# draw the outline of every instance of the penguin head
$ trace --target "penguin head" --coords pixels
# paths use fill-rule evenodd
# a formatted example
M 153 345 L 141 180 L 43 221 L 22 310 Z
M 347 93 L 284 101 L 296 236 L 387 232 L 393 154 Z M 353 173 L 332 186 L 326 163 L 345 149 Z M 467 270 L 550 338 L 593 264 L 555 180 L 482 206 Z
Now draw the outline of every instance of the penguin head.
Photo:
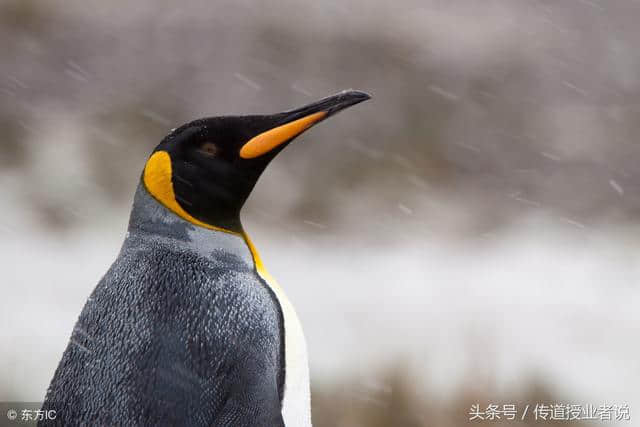
M 369 99 L 370 95 L 357 91 L 345 91 L 300 108 L 272 115 L 228 116 L 199 119 L 188 123 L 172 131 L 155 149 L 146 163 L 142 177 L 142 182 L 149 193 L 159 202 L 174 213 L 192 223 L 207 228 L 241 234 L 240 211 L 262 172 L 276 155 L 299 135 L 312 126 L 346 108 Z

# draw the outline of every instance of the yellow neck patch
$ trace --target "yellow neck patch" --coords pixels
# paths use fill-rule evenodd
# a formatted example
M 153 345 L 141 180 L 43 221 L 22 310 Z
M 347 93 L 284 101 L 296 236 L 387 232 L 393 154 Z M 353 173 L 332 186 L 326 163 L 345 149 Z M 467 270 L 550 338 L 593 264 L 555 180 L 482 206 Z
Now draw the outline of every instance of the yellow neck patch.
M 255 246 L 249 237 L 245 232 L 243 237 L 251 253 L 252 257 L 254 261 L 255 268 L 258 273 L 267 283 L 273 287 L 279 287 L 279 286 L 271 274 L 267 270 Z
M 143 175 L 143 182 L 148 192 L 157 200 L 168 209 L 178 216 L 195 225 L 209 229 L 215 230 L 237 235 L 240 234 L 229 230 L 208 224 L 197 219 L 192 216 L 182 208 L 176 199 L 172 182 L 172 168 L 170 156 L 166 151 L 156 151 L 149 159 L 146 164 Z
M 240 151 L 240 157 L 247 159 L 258 157 L 265 154 L 285 142 L 299 134 L 326 116 L 326 112 L 323 111 L 314 113 L 299 119 L 271 129 L 256 136 L 243 145 Z

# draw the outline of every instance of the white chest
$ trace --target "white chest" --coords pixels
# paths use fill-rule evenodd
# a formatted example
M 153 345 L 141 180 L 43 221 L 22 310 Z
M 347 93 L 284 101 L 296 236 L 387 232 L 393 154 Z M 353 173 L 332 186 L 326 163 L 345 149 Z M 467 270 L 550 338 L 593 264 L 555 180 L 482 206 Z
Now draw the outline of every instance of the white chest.
M 310 388 L 308 362 L 305 338 L 300 322 L 292 305 L 279 285 L 273 281 L 268 282 L 274 291 L 282 309 L 284 320 L 285 342 L 285 380 L 284 395 L 282 405 L 282 412 L 285 425 L 294 427 L 303 426 L 301 427 L 311 426 Z

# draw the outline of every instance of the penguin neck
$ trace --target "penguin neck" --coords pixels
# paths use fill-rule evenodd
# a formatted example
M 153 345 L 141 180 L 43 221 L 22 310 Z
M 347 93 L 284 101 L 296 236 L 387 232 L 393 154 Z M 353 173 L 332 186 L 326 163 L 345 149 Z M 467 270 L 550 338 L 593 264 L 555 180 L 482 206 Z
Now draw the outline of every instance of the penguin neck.
M 130 241 L 135 240 L 153 241 L 167 243 L 173 246 L 192 250 L 208 258 L 218 258 L 222 255 L 227 256 L 236 256 L 245 262 L 250 268 L 254 268 L 255 262 L 252 248 L 243 232 L 234 232 L 217 229 L 211 229 L 194 224 L 172 212 L 154 198 L 146 189 L 141 182 L 137 188 L 131 213 L 125 246 L 129 246 Z

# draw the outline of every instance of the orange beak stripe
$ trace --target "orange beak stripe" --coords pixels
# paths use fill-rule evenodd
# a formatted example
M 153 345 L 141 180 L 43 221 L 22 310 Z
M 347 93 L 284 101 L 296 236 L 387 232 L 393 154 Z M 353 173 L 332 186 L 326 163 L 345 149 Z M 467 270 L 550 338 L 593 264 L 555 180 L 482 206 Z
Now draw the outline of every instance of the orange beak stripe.
M 327 112 L 321 111 L 309 115 L 266 131 L 254 137 L 242 146 L 240 153 L 240 157 L 244 159 L 250 159 L 258 157 L 269 152 L 283 143 L 298 135 L 326 116 Z

